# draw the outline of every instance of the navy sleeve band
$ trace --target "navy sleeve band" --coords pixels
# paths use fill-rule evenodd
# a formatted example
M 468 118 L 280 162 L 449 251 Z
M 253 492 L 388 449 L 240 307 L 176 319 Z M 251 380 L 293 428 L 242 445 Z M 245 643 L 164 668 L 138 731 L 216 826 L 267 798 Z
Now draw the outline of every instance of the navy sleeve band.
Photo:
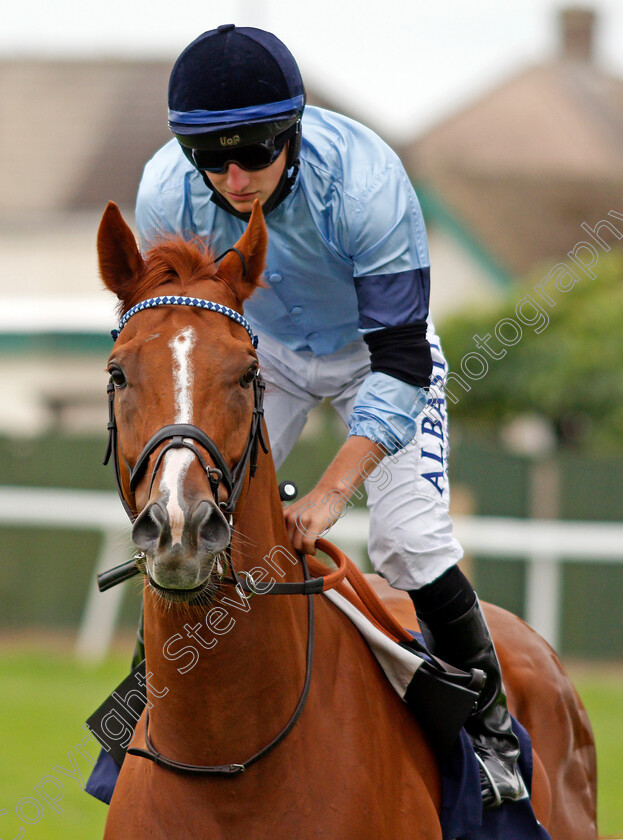
M 371 352 L 371 371 L 384 373 L 409 384 L 424 388 L 429 388 L 432 371 L 432 359 L 430 346 L 426 338 L 426 323 L 421 322 L 414 324 L 392 326 L 365 334 L 364 339 Z
M 396 273 L 358 276 L 354 280 L 359 307 L 359 329 L 363 330 L 394 326 L 400 324 L 426 321 L 428 315 L 430 287 L 430 271 L 429 267 L 411 269 Z

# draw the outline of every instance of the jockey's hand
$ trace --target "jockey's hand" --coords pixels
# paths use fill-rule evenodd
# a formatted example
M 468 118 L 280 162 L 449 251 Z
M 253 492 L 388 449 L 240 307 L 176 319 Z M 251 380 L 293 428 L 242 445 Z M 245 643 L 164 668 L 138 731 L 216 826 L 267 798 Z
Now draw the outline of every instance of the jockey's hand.
M 294 547 L 297 551 L 312 555 L 316 553 L 315 543 L 317 538 L 321 536 L 335 523 L 342 513 L 348 502 L 348 497 L 336 489 L 329 493 L 318 486 L 299 500 L 293 503 L 284 509 L 284 514 L 288 535 Z
M 363 436 L 349 436 L 314 489 L 299 500 L 286 507 L 284 513 L 287 532 L 294 548 L 298 551 L 315 555 L 315 545 L 317 538 L 323 535 L 337 520 L 342 514 L 347 506 L 352 506 L 350 499 L 362 482 L 376 467 L 386 453 L 380 445 Z

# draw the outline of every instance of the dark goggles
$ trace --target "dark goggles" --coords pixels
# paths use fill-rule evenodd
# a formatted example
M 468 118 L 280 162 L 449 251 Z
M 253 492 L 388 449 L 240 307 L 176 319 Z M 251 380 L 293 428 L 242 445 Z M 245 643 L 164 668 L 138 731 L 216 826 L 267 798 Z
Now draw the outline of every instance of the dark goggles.
M 225 173 L 230 163 L 234 163 L 244 170 L 251 171 L 257 171 L 266 168 L 276 161 L 287 142 L 290 132 L 286 132 L 262 141 L 239 147 L 228 147 L 216 150 L 190 149 L 192 159 L 195 165 L 199 170 L 217 174 Z

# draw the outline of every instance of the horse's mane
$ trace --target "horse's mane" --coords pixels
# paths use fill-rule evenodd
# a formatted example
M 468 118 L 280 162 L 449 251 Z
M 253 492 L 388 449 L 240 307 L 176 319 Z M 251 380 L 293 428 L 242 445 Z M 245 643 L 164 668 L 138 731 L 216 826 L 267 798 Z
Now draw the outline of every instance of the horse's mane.
M 182 294 L 186 294 L 188 287 L 200 281 L 213 278 L 217 272 L 213 252 L 198 236 L 188 241 L 182 237 L 175 235 L 160 238 L 147 252 L 144 258 L 144 269 L 138 278 L 131 295 L 122 304 L 123 314 L 150 293 L 165 283 L 175 280 L 180 283 Z

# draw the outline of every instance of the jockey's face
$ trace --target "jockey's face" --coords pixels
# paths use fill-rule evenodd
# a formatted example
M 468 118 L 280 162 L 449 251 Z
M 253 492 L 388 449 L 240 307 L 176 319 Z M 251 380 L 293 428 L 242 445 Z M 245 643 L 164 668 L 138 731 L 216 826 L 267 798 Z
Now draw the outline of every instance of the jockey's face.
M 244 170 L 236 163 L 230 163 L 225 173 L 205 173 L 215 190 L 219 193 L 238 211 L 243 213 L 251 212 L 253 201 L 257 198 L 263 206 L 275 190 L 285 170 L 287 145 L 276 160 L 269 166 L 261 170 L 251 171 Z

